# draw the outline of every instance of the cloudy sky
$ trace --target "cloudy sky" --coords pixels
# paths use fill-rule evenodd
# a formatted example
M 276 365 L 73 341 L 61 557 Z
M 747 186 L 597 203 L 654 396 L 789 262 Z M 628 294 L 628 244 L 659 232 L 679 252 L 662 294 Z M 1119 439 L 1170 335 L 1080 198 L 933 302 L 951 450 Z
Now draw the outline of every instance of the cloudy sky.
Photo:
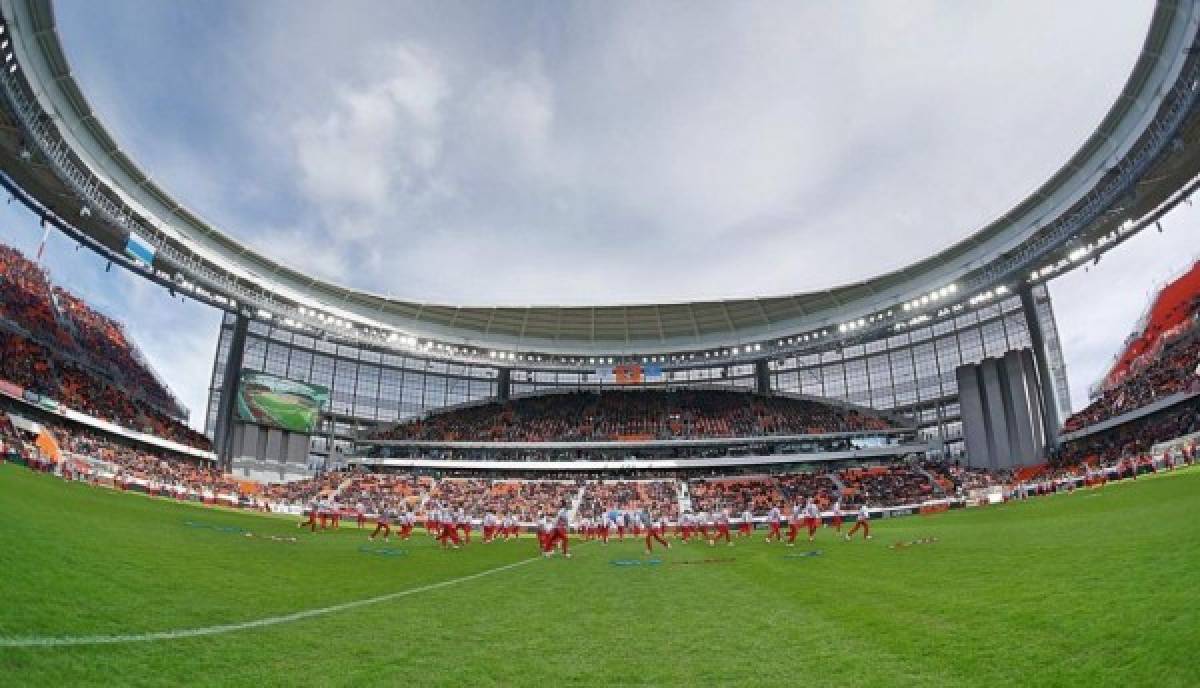
M 905 265 L 973 232 L 1009 208 L 1056 170 L 1095 128 L 1137 59 L 1152 2 L 585 3 L 337 3 L 291 0 L 185 2 L 58 0 L 56 12 L 75 76 L 122 146 L 175 197 L 240 239 L 304 271 L 412 300 L 491 304 L 639 302 L 773 294 L 831 286 Z M 1180 212 L 1163 234 L 1143 237 L 1088 272 L 1068 276 L 1054 286 L 1077 407 L 1145 304 L 1148 291 L 1197 252 L 1193 218 Z M 219 315 L 114 272 L 59 238 L 48 261 L 57 278 L 130 323 L 143 348 L 200 421 Z M 38 233 L 32 219 L 5 209 L 2 239 L 35 251 Z M 1077 31 L 1081 13 L 1090 16 L 1087 32 Z

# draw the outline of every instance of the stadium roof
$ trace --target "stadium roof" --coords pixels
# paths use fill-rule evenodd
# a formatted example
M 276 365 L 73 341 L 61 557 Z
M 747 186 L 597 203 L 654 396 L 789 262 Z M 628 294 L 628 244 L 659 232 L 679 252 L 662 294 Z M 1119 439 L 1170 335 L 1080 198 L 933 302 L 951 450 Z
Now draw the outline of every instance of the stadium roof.
M 379 345 L 444 351 L 457 357 L 536 352 L 551 355 L 652 355 L 715 349 L 733 357 L 828 346 L 831 342 L 882 336 L 980 304 L 1000 293 L 1058 274 L 1126 239 L 1189 194 L 1200 164 L 1195 115 L 1197 57 L 1194 49 L 1200 17 L 1198 3 L 1181 0 L 1158 1 L 1138 62 L 1118 98 L 1094 133 L 1060 170 L 1017 206 L 967 238 L 905 268 L 864 281 L 820 291 L 731 300 L 576 307 L 486 307 L 397 300 L 323 281 L 285 266 L 243 244 L 176 201 L 125 154 L 92 109 L 72 74 L 60 41 L 50 0 L 0 0 L 16 69 L 2 73 L 8 123 L 0 141 L 0 163 L 14 192 L 122 263 L 130 233 L 145 239 L 157 251 L 147 275 L 203 300 L 302 329 Z

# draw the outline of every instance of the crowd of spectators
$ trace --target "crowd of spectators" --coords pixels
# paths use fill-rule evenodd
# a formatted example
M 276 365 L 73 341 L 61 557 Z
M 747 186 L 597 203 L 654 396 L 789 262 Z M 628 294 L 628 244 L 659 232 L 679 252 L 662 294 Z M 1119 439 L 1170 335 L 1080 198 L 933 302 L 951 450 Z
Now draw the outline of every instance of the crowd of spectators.
M 273 503 L 285 506 L 303 507 L 309 504 L 313 499 L 323 499 L 332 497 L 349 477 L 349 473 L 338 471 L 331 471 L 307 479 L 283 483 L 274 483 L 263 486 L 261 490 L 262 496 Z
M 0 246 L 0 378 L 41 395 L 48 396 L 73 409 L 125 427 L 200 448 L 208 448 L 209 440 L 180 421 L 182 409 L 143 360 L 119 323 L 89 307 L 83 300 L 51 284 L 43 270 L 10 246 Z
M 1200 325 L 1193 324 L 1189 329 L 1164 346 L 1157 356 L 1126 376 L 1120 383 L 1105 391 L 1085 408 L 1068 418 L 1064 424 L 1064 432 L 1070 433 L 1145 406 L 1159 399 L 1181 392 L 1200 390 L 1200 379 L 1197 375 L 1197 369 L 1200 364 Z
M 411 440 L 521 442 L 748 437 L 782 435 L 800 435 L 852 431 L 875 431 L 891 428 L 892 424 L 880 417 L 811 400 L 761 395 L 741 391 L 707 390 L 614 390 L 533 396 L 502 403 L 491 403 L 434 414 L 422 420 L 403 423 L 376 434 L 375 439 Z
M 579 516 L 585 518 L 597 518 L 613 510 L 632 512 L 648 511 L 652 514 L 672 519 L 677 518 L 679 511 L 679 501 L 676 481 L 602 481 L 588 482 L 579 510 Z
M 874 466 L 866 468 L 850 468 L 839 472 L 839 476 L 845 487 L 844 493 L 848 501 L 856 503 L 867 503 L 874 506 L 895 506 L 906 504 L 919 503 L 934 496 L 935 487 L 927 474 L 907 464 L 898 463 L 886 466 Z
M 841 489 L 828 472 L 815 471 L 730 478 L 695 479 L 688 482 L 693 511 L 727 509 L 736 514 L 748 509 L 757 517 L 765 516 L 772 507 L 786 508 L 811 498 L 823 509 L 829 509 L 840 494 L 844 508 L 864 502 L 874 507 L 887 507 L 921 502 L 934 496 L 935 489 L 927 474 L 908 464 L 898 463 L 890 465 L 846 468 L 834 472 L 845 489 Z
M 1113 463 L 1125 457 L 1149 454 L 1154 444 L 1200 432 L 1200 402 L 1195 399 L 1127 423 L 1068 442 L 1059 448 L 1051 457 L 1051 466 L 1076 465 L 1083 463 L 1100 464 Z
M 688 487 L 693 510 L 699 512 L 711 512 L 721 509 L 728 509 L 732 515 L 740 515 L 741 511 L 749 510 L 757 517 L 766 516 L 772 507 L 782 507 L 784 503 L 783 493 L 776 478 L 769 476 L 749 476 L 733 479 L 720 478 L 689 481 Z
M 554 514 L 564 505 L 571 506 L 578 494 L 581 486 L 578 481 L 510 481 L 495 481 L 483 505 L 472 515 L 481 517 L 484 511 L 490 509 L 494 513 L 511 515 L 522 521 L 532 522 L 542 514 Z
M 498 514 L 512 515 L 523 521 L 533 521 L 544 513 L 556 513 L 564 504 L 571 505 L 582 486 L 580 482 L 571 480 L 497 480 L 444 478 L 432 484 L 429 490 L 427 506 L 436 504 L 456 511 L 460 509 L 470 518 L 480 518 L 488 511 Z
M 339 475 L 339 480 L 344 475 L 350 482 L 340 490 L 339 501 L 355 509 L 361 505 L 374 512 L 392 509 L 397 510 L 412 511 L 419 505 L 422 493 L 428 486 L 430 482 L 427 478 L 419 478 L 410 474 L 377 474 L 358 471 L 354 471 Z
M 42 420 L 37 424 L 52 435 L 63 458 L 84 457 L 104 462 L 115 468 L 114 479 L 119 485 L 138 480 L 164 488 L 176 488 L 214 494 L 240 495 L 241 491 L 238 483 L 204 461 L 157 451 L 112 439 L 98 432 Z M 18 431 L 5 414 L 1 413 L 0 433 L 6 449 L 14 450 L 23 457 L 37 456 L 36 439 Z
M 958 463 L 949 464 L 935 463 L 925 463 L 926 470 L 933 474 L 946 493 L 959 495 L 972 490 L 1001 486 L 1011 483 L 1014 477 L 1011 471 L 994 471 L 986 469 L 964 466 Z

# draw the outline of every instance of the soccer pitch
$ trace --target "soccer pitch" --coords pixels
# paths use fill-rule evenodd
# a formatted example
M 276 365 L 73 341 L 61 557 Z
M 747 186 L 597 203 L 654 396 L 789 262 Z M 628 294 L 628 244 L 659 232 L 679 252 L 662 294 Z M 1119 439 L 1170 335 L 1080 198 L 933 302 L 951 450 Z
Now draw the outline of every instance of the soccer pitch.
M 421 530 L 410 542 L 370 543 L 351 521 L 336 532 L 302 533 L 291 519 L 208 509 L 72 484 L 3 464 L 0 480 L 0 685 L 540 685 L 1111 685 L 1196 686 L 1200 679 L 1194 652 L 1199 643 L 1200 470 L 1192 469 L 1024 503 L 873 523 L 874 541 L 843 542 L 823 527 L 815 544 L 790 548 L 762 542 L 762 532 L 729 548 L 690 543 L 644 558 L 640 540 L 604 545 L 572 541 L 573 559 L 540 559 L 532 538 L 441 552 Z M 57 645 L 53 643 L 97 637 L 128 636 L 110 644 Z M 897 549 L 890 545 L 926 538 L 937 541 Z M 13 638 L 48 643 L 14 648 Z
M 298 432 L 311 432 L 316 424 L 317 410 L 311 404 L 311 400 L 298 395 L 267 391 L 248 393 L 254 406 L 266 413 L 269 417 L 268 421 L 286 429 Z

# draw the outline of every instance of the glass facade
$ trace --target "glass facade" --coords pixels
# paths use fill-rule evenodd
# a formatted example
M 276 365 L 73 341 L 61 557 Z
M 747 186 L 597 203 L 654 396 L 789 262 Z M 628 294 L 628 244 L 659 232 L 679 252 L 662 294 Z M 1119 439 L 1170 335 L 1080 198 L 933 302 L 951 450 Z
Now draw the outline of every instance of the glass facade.
M 767 362 L 772 391 L 814 396 L 864 406 L 899 415 L 915 424 L 922 439 L 940 441 L 951 456 L 962 452 L 963 443 L 955 368 L 1030 346 L 1029 330 L 1019 297 L 1013 296 L 954 317 L 867 342 L 821 351 L 772 358 Z M 254 320 L 247 335 L 243 367 L 329 387 L 336 422 L 333 430 L 339 447 L 348 452 L 354 430 L 419 417 L 431 411 L 497 397 L 499 368 L 354 347 L 291 332 Z M 571 389 L 597 389 L 603 385 L 594 371 L 523 368 L 513 366 L 510 375 L 510 396 Z M 665 370 L 665 384 L 719 386 L 752 390 L 755 385 L 754 363 L 708 365 L 698 362 L 686 368 Z M 1069 408 L 1065 375 L 1048 292 L 1040 285 L 1034 291 L 1060 405 Z M 235 318 L 228 314 L 223 323 L 212 377 L 206 428 L 211 437 L 215 427 L 224 369 Z M 328 449 L 328 429 L 313 439 L 313 450 L 322 454 Z

